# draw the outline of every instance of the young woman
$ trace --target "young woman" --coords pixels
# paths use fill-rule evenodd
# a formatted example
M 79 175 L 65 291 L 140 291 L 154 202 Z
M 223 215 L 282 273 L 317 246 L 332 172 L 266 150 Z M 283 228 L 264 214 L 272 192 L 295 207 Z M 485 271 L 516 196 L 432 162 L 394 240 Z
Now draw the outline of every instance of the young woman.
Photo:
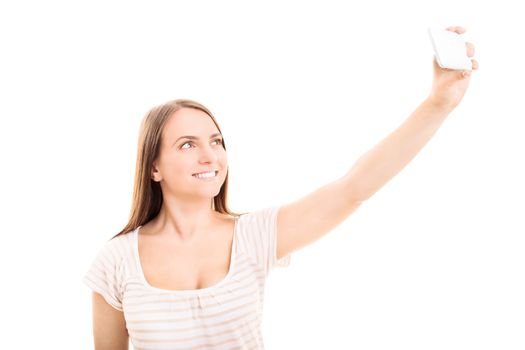
M 220 128 L 210 111 L 200 104 L 189 100 L 176 100 L 153 108 L 143 120 L 139 140 L 132 210 L 128 224 L 103 247 L 84 279 L 85 283 L 93 290 L 93 320 L 95 349 L 100 350 L 127 350 L 129 339 L 136 349 L 263 349 L 261 322 L 265 280 L 272 267 L 288 265 L 291 253 L 315 241 L 338 225 L 393 177 L 419 152 L 461 100 L 469 84 L 471 71 L 453 71 L 440 68 L 434 60 L 434 79 L 430 94 L 400 127 L 359 159 L 346 175 L 294 202 L 239 215 L 231 212 L 227 207 L 228 167 L 225 144 Z M 467 55 L 473 57 L 475 47 L 467 42 Z M 451 26 L 450 30 L 462 34 L 465 29 Z M 479 63 L 472 59 L 473 69 L 477 69 Z

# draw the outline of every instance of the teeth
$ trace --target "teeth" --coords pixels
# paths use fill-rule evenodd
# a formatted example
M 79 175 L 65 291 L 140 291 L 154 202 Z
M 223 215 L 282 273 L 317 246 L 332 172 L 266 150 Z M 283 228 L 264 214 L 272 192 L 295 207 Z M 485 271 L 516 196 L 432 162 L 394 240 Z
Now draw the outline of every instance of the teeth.
M 211 172 L 204 173 L 192 175 L 199 178 L 207 178 L 214 177 L 215 175 L 215 171 L 211 171 Z

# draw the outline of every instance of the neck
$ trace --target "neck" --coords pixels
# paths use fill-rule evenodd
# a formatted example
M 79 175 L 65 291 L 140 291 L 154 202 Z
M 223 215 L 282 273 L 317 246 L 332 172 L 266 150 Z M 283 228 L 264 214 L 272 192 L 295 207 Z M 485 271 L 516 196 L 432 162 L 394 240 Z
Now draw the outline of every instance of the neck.
M 199 201 L 181 201 L 181 200 L 165 198 L 159 213 L 151 222 L 151 231 L 159 234 L 175 236 L 182 240 L 188 241 L 193 240 L 210 231 L 211 227 L 215 226 L 221 214 L 212 209 L 210 199 L 206 199 Z

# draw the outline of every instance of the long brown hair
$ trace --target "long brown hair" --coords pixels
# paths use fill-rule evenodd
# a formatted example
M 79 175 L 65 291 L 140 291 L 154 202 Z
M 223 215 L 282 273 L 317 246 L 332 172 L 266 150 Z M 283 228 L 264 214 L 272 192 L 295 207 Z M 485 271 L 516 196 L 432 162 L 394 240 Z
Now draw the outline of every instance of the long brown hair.
M 125 233 L 132 231 L 148 222 L 157 216 L 162 206 L 163 201 L 163 197 L 160 184 L 151 179 L 151 170 L 155 159 L 159 156 L 161 143 L 162 132 L 169 117 L 182 108 L 192 108 L 200 110 L 208 114 L 221 134 L 222 133 L 216 120 L 212 114 L 206 107 L 199 103 L 188 99 L 177 99 L 152 108 L 147 114 L 142 121 L 139 135 L 134 186 L 131 210 L 127 225 L 116 235 L 113 238 Z M 236 216 L 240 215 L 229 210 L 227 205 L 228 173 L 219 193 L 213 199 L 212 209 L 218 212 Z M 223 139 L 222 147 L 226 150 L 226 146 Z

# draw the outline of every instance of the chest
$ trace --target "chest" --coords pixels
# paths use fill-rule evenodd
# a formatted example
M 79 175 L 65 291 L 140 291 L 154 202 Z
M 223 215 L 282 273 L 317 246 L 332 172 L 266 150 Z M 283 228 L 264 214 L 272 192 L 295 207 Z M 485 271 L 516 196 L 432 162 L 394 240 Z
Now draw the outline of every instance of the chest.
M 149 236 L 140 237 L 138 243 L 140 264 L 146 281 L 153 287 L 170 290 L 190 290 L 206 288 L 215 285 L 224 279 L 228 273 L 230 267 L 233 245 L 233 234 L 226 230 L 222 230 L 204 240 L 190 244 L 182 244 L 168 240 L 164 240 Z

